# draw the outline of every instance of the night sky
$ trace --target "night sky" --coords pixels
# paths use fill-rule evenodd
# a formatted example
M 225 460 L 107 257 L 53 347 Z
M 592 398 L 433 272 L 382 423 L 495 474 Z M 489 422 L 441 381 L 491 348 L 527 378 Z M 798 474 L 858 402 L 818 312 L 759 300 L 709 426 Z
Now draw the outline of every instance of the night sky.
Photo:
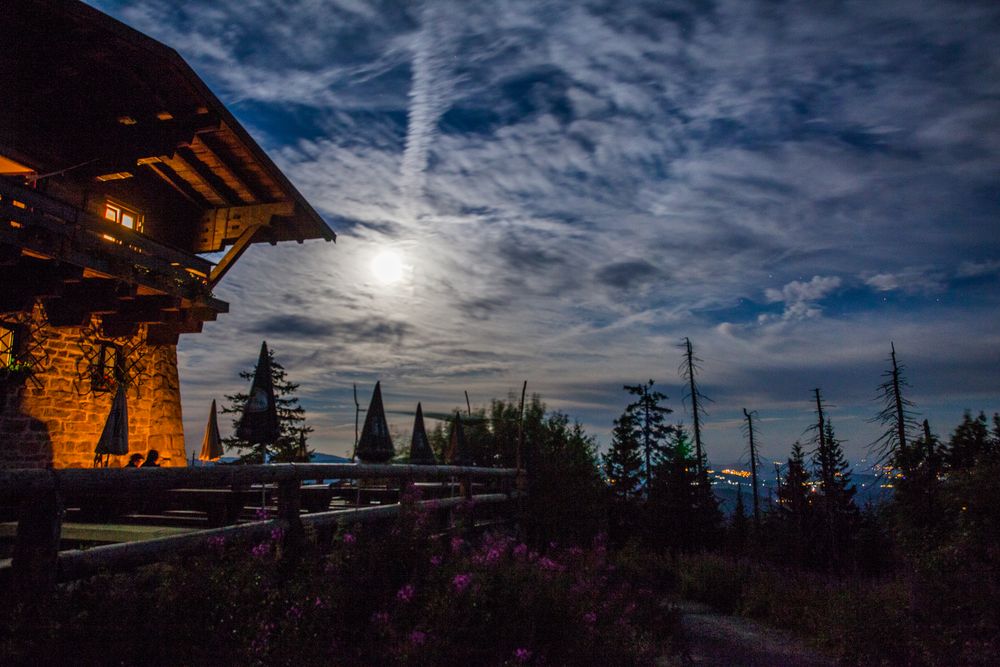
M 875 436 L 876 391 L 893 340 L 912 384 L 910 396 L 935 431 L 947 436 L 965 409 L 1000 409 L 1000 3 L 989 2 L 654 2 L 281 0 L 103 1 L 92 4 L 178 50 L 335 229 L 339 242 L 253 246 L 216 291 L 233 310 L 197 335 L 183 335 L 179 349 L 188 449 L 199 447 L 210 400 L 248 387 L 235 375 L 255 362 L 261 339 L 267 340 L 300 388 L 316 450 L 349 453 L 354 438 L 353 382 L 365 405 L 378 378 L 389 410 L 445 410 L 464 405 L 463 389 L 477 406 L 520 389 L 521 382 L 607 443 L 613 420 L 628 401 L 620 386 L 656 378 L 680 421 L 691 422 L 681 398 L 680 340 L 689 335 L 703 361 L 702 389 L 710 398 L 706 449 L 714 463 L 736 462 L 745 446 L 739 427 L 742 407 L 758 410 L 761 450 L 767 459 L 783 458 L 811 420 L 810 390 L 821 386 L 848 455 L 858 460 Z M 408 446 L 411 418 L 390 419 Z

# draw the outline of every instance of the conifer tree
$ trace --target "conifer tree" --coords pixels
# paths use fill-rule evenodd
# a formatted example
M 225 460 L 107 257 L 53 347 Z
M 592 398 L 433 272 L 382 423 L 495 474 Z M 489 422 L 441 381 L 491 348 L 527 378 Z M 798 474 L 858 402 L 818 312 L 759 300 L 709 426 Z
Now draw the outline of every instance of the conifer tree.
M 858 523 L 858 509 L 853 500 L 856 490 L 851 481 L 850 468 L 830 421 L 826 416 L 820 390 L 815 388 L 817 422 L 813 427 L 816 433 L 816 448 L 813 454 L 813 465 L 819 488 L 817 499 L 826 553 L 826 564 L 838 569 L 856 534 Z
M 732 529 L 732 544 L 734 549 L 737 554 L 742 554 L 745 550 L 747 542 L 747 518 L 743 499 L 742 484 L 738 484 L 736 502 L 731 523 Z
M 796 561 L 803 565 L 811 548 L 811 530 L 812 520 L 810 500 L 811 478 L 806 466 L 804 450 L 799 442 L 795 442 L 787 461 L 786 472 L 783 478 L 779 477 L 777 492 L 778 504 L 776 510 L 781 540 L 786 550 L 794 555 Z
M 640 441 L 637 436 L 638 429 L 635 423 L 635 415 L 627 411 L 614 422 L 611 445 L 603 460 L 604 471 L 613 497 L 621 501 L 630 502 L 638 499 L 641 494 L 642 474 L 643 466 Z
M 965 411 L 962 421 L 952 434 L 947 451 L 946 460 L 949 467 L 956 470 L 972 468 L 983 458 L 988 455 L 990 448 L 989 436 L 985 414 L 981 411 L 977 418 L 972 418 L 970 411 Z
M 248 393 L 238 393 L 225 396 L 228 404 L 222 408 L 221 413 L 235 415 L 233 422 L 233 435 L 222 440 L 224 447 L 241 452 L 241 461 L 245 463 L 262 463 L 266 460 L 278 462 L 290 462 L 295 461 L 299 452 L 301 438 L 313 431 L 312 427 L 304 426 L 305 410 L 301 407 L 295 394 L 299 385 L 288 380 L 287 373 L 282 365 L 276 361 L 273 349 L 268 349 L 280 431 L 279 437 L 274 444 L 261 444 L 247 442 L 238 438 L 235 433 L 249 397 Z M 247 381 L 252 380 L 256 370 L 256 363 L 253 369 L 240 372 L 239 377 Z
M 647 523 L 653 534 L 648 537 L 649 541 L 675 549 L 689 550 L 710 547 L 718 542 L 722 519 L 717 500 L 710 486 L 699 483 L 692 444 L 684 428 L 678 426 L 673 429 L 673 437 L 665 453 L 654 470 L 646 512 L 648 518 Z
M 660 404 L 667 399 L 666 395 L 654 389 L 654 382 L 651 378 L 646 384 L 636 385 L 625 385 L 624 390 L 639 399 L 625 407 L 625 413 L 630 415 L 636 437 L 642 446 L 643 460 L 642 480 L 647 496 L 654 469 L 668 451 L 668 439 L 672 432 L 672 427 L 666 423 L 666 417 L 672 410 Z

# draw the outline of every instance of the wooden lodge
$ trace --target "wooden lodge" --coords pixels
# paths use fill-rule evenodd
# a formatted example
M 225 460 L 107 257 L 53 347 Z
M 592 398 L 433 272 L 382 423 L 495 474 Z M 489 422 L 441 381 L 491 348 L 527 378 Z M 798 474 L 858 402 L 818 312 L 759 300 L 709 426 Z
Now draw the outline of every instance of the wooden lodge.
M 176 352 L 179 335 L 198 332 L 230 307 L 211 291 L 251 243 L 335 239 L 334 233 L 208 88 L 174 50 L 75 0 L 4 0 L 0 26 L 0 87 L 3 101 L 0 105 L 0 468 L 89 467 L 116 388 L 127 386 L 130 451 L 158 450 L 168 466 L 184 465 L 185 458 Z M 216 264 L 198 255 L 226 251 Z

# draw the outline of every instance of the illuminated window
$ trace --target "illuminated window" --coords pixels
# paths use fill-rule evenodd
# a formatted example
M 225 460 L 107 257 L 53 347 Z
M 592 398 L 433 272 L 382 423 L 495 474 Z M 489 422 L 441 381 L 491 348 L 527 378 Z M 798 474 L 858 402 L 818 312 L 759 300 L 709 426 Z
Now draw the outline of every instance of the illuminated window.
M 142 231 L 142 216 L 134 210 L 115 202 L 108 201 L 105 206 L 104 216 L 106 219 L 119 224 L 135 231 Z
M 91 383 L 93 391 L 113 391 L 124 374 L 124 357 L 120 347 L 110 342 L 99 342 L 97 354 L 94 358 L 91 370 Z
M 9 367 L 14 363 L 15 357 L 15 331 L 13 327 L 4 323 L 0 323 L 0 369 L 5 369 Z

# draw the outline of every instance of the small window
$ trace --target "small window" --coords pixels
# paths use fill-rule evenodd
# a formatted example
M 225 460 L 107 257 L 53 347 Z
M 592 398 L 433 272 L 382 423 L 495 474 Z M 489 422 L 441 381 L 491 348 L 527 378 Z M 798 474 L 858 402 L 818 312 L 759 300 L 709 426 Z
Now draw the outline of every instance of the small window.
M 114 390 L 122 379 L 124 374 L 124 360 L 122 350 L 119 346 L 109 342 L 98 342 L 98 351 L 96 356 L 93 360 L 93 366 L 91 370 L 91 380 L 92 390 L 96 392 L 105 392 Z
M 0 322 L 0 369 L 6 369 L 13 365 L 16 357 L 15 342 L 15 330 L 13 326 Z
M 104 217 L 108 220 L 119 224 L 135 231 L 142 231 L 142 216 L 136 211 L 120 204 L 110 201 L 105 204 Z

